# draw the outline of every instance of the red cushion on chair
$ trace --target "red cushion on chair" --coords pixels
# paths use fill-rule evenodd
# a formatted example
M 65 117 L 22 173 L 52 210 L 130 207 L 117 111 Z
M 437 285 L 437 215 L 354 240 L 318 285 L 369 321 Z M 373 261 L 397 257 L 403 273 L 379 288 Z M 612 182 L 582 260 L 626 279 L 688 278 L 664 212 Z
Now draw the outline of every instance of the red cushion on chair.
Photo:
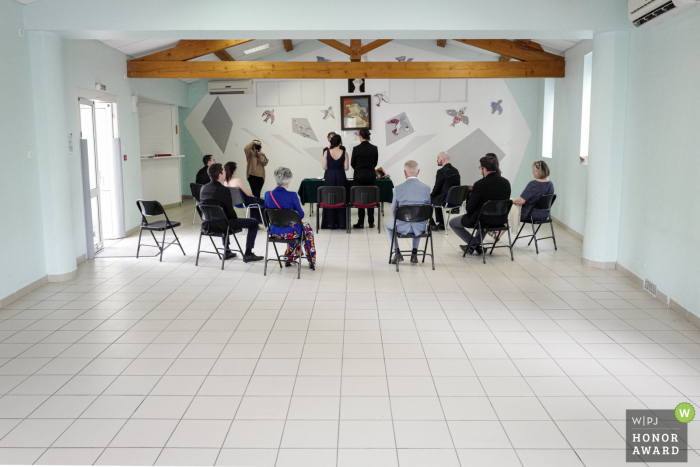
M 365 204 L 363 204 L 353 203 L 353 207 L 360 208 L 372 208 L 377 207 L 377 203 Z
M 343 203 L 334 204 L 332 205 L 323 203 L 319 203 L 320 206 L 326 208 L 341 208 L 345 207 L 345 204 Z

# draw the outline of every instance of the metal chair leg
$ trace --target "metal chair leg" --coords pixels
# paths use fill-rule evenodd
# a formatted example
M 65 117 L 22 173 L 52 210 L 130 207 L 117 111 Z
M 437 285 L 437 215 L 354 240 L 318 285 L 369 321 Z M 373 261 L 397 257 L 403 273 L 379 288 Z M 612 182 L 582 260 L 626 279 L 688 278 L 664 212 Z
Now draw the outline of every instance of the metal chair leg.
M 139 235 L 139 239 L 137 249 L 137 253 L 136 257 L 137 259 L 139 258 L 139 254 L 141 243 L 142 232 L 142 228 L 140 227 Z
M 197 251 L 196 258 L 195 266 L 198 266 L 198 261 L 200 253 L 201 245 L 202 234 L 200 230 L 200 232 Z
M 230 239 L 229 234 L 227 228 L 227 233 L 226 237 L 224 241 L 224 254 L 222 260 L 221 269 L 224 270 L 225 264 L 226 253 L 229 251 L 229 245 Z
M 536 233 L 537 233 L 535 229 L 534 224 L 532 224 L 533 236 L 529 243 L 528 242 L 528 247 L 533 240 L 535 241 L 536 253 L 537 254 L 539 254 L 538 246 L 537 244 Z M 539 229 L 540 228 L 536 229 L 539 230 Z
M 378 204 L 377 208 L 378 218 L 378 233 L 381 233 L 382 217 L 382 213 L 380 208 Z
M 483 244 L 483 240 L 484 232 L 479 227 L 479 242 L 481 247 L 482 253 L 483 264 L 486 264 L 486 254 L 485 249 Z
M 181 250 L 185 256 L 187 256 L 186 255 L 177 235 L 174 229 L 175 228 L 171 228 L 172 231 L 176 239 L 176 241 L 178 245 L 181 249 Z
M 160 262 L 162 262 L 163 253 L 165 249 L 165 238 L 167 230 L 168 229 L 164 229 L 163 233 L 163 237 L 162 244 L 160 248 Z
M 276 243 L 273 242 L 273 247 L 275 251 L 280 269 L 282 269 L 282 266 L 280 258 L 279 253 L 276 247 Z
M 212 237 L 210 236 L 208 236 L 214 248 L 218 258 L 221 259 L 221 255 L 219 252 L 218 248 L 215 243 Z M 200 234 L 201 236 L 201 231 Z
M 470 248 L 473 240 L 474 240 L 474 236 L 476 231 L 476 228 L 474 228 L 472 232 L 471 237 L 467 245 L 467 247 L 463 254 L 463 258 L 467 256 L 466 255 Z
M 448 236 L 448 232 L 449 222 L 451 214 L 451 210 L 450 209 L 447 213 L 447 218 L 445 218 L 445 210 L 444 206 L 441 206 L 440 208 L 442 212 L 443 216 L 443 220 L 445 229 L 445 234 L 446 238 Z
M 513 243 L 511 243 L 511 238 L 509 225 L 507 222 L 507 232 L 509 240 L 509 248 L 511 257 L 511 261 L 514 261 L 513 250 Z
M 430 232 L 429 235 L 431 250 L 431 254 L 432 270 L 436 270 L 435 269 L 434 250 L 432 234 L 432 232 Z
M 319 232 L 320 230 L 319 218 L 320 218 L 319 214 L 321 209 L 320 204 L 317 206 L 316 219 L 317 223 L 317 227 L 316 232 Z
M 550 225 L 552 233 L 552 237 L 555 249 L 556 252 L 557 250 L 556 241 L 553 226 L 553 222 L 550 218 Z
M 265 259 L 264 272 L 264 276 L 266 276 L 268 261 L 269 240 L 269 235 L 268 235 L 266 243 Z
M 535 230 L 534 225 L 536 224 L 532 223 L 533 233 L 533 237 L 528 244 L 528 247 L 535 239 L 536 235 L 539 230 L 541 226 L 541 224 L 539 224 L 536 231 Z
M 518 239 L 522 231 L 526 224 L 524 223 L 522 223 L 521 227 L 518 232 L 515 239 L 512 243 L 512 246 L 513 248 Z
M 196 210 L 196 205 L 195 203 L 194 213 L 193 211 L 193 216 L 192 225 L 194 225 L 196 217 L 197 209 Z
M 302 250 L 303 249 L 302 242 L 302 236 L 300 236 L 298 245 L 299 251 L 299 256 L 297 261 L 298 265 L 298 279 L 300 279 L 301 266 Z

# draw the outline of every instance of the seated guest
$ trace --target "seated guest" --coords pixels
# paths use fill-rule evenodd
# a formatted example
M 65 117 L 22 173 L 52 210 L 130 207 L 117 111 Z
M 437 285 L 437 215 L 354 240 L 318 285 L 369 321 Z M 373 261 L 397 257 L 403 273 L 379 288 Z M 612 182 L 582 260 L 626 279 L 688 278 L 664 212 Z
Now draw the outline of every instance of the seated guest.
M 270 191 L 265 194 L 265 209 L 288 209 L 295 210 L 299 213 L 301 220 L 305 217 L 297 193 L 287 190 L 293 177 L 291 170 L 285 167 L 279 167 L 274 172 L 274 176 L 277 186 L 274 190 Z M 311 260 L 312 265 L 316 265 L 316 252 L 312 229 L 308 223 L 302 221 L 302 224 L 291 227 L 278 227 L 270 224 L 270 234 L 274 237 L 282 239 L 286 239 L 299 238 L 302 233 L 302 229 L 304 229 L 306 240 L 304 247 L 306 253 Z M 289 244 L 284 255 L 288 255 L 286 261 L 286 266 L 290 266 L 295 263 L 294 258 L 300 258 L 299 244 L 295 245 Z
M 205 155 L 203 158 L 204 167 L 200 169 L 197 173 L 195 183 L 202 185 L 206 185 L 211 181 L 209 177 L 208 171 L 208 167 L 216 163 L 215 158 L 211 155 Z
M 532 169 L 535 180 L 529 182 L 519 198 L 513 201 L 514 205 L 522 206 L 520 219 L 529 221 L 531 214 L 534 221 L 542 221 L 548 219 L 550 215 L 550 211 L 537 209 L 533 210 L 534 203 L 540 195 L 554 194 L 554 188 L 553 184 L 548 178 L 550 171 L 545 161 L 537 161 L 532 164 Z
M 252 196 L 251 192 L 244 185 L 239 178 L 235 178 L 237 171 L 237 166 L 236 162 L 229 161 L 224 165 L 225 179 L 223 183 L 226 187 L 233 188 L 231 187 L 238 188 L 242 191 L 244 201 L 246 205 L 257 204 L 262 207 L 264 204 L 264 200 Z M 251 218 L 255 219 L 260 223 L 264 224 L 264 220 L 261 218 L 260 211 L 254 207 L 250 209 Z
M 450 188 L 456 186 L 460 186 L 461 181 L 459 171 L 451 165 L 449 152 L 440 152 L 437 157 L 437 165 L 441 167 L 436 173 L 436 178 L 434 187 L 430 195 L 432 205 L 436 207 L 435 212 L 435 222 L 431 217 L 431 225 L 434 230 L 445 230 L 443 215 L 442 209 L 437 208 L 445 205 L 448 193 Z
M 488 154 L 480 159 L 480 170 L 483 178 L 474 183 L 472 192 L 466 204 L 466 214 L 450 220 L 450 226 L 457 235 L 468 244 L 459 246 L 469 254 L 482 254 L 482 250 L 479 244 L 483 232 L 476 232 L 474 240 L 468 229 L 474 229 L 482 207 L 487 201 L 496 200 L 505 200 L 510 198 L 511 190 L 509 181 L 500 175 L 500 169 L 497 157 Z M 482 216 L 481 221 L 482 227 L 494 227 L 504 225 L 507 221 L 507 216 L 494 217 L 490 216 Z
M 417 162 L 410 160 L 405 163 L 403 171 L 407 180 L 394 188 L 394 195 L 391 207 L 392 213 L 395 217 L 398 207 L 406 205 L 425 205 L 430 204 L 430 187 L 417 179 L 419 171 Z M 397 233 L 402 234 L 414 234 L 419 235 L 425 232 L 426 226 L 426 222 L 415 222 L 411 223 L 397 220 L 396 225 Z M 414 238 L 411 259 L 411 263 L 418 263 L 418 250 L 420 242 L 420 238 Z M 390 221 L 385 224 L 386 232 L 391 243 L 393 235 L 394 222 Z M 404 261 L 398 246 L 395 242 L 392 246 L 396 251 L 396 255 L 391 264 L 396 264 L 396 261 Z
M 200 200 L 202 204 L 214 204 L 222 207 L 228 219 L 230 225 L 234 228 L 243 228 L 248 229 L 246 244 L 246 249 L 243 258 L 244 262 L 257 261 L 264 259 L 262 256 L 256 256 L 253 251 L 258 228 L 258 220 L 247 218 L 238 218 L 232 204 L 231 191 L 222 184 L 225 179 L 225 174 L 222 165 L 216 163 L 209 166 L 208 171 L 210 182 L 203 186 L 200 195 Z M 226 232 L 227 225 L 222 222 L 215 225 L 209 226 L 204 223 L 203 227 L 219 230 Z M 226 259 L 234 258 L 237 255 L 229 250 L 225 251 Z M 222 240 L 225 244 L 226 239 L 224 233 Z

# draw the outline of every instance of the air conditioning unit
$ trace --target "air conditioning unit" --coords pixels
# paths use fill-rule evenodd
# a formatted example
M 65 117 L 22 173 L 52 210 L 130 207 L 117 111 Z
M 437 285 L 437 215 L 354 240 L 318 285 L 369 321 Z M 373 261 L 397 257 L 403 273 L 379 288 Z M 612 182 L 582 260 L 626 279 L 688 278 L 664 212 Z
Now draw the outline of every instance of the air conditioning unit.
M 223 94 L 253 94 L 254 92 L 253 80 L 249 79 L 236 79 L 238 80 L 220 81 L 208 81 L 208 90 L 210 95 Z
M 662 20 L 676 15 L 694 6 L 700 4 L 700 0 L 628 0 L 628 6 L 629 18 L 636 27 L 644 26 L 652 24 L 656 24 Z

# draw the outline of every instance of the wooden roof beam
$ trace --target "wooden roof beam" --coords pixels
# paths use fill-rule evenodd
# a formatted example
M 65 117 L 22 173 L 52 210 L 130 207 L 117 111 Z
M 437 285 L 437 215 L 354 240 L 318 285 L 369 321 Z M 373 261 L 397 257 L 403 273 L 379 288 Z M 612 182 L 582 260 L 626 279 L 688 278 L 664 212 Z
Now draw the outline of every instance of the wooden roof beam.
M 231 47 L 252 41 L 249 39 L 247 40 L 201 40 L 181 42 L 176 47 L 135 59 L 138 61 L 160 61 L 164 60 L 177 61 L 184 61 L 221 51 Z
M 524 44 L 523 43 L 509 40 L 484 40 L 462 39 L 456 39 L 457 41 L 501 55 L 505 55 L 518 60 L 527 61 L 539 61 L 543 60 L 554 61 L 564 61 L 564 57 L 546 52 Z
M 222 61 L 235 61 L 233 57 L 225 50 L 219 50 L 221 51 L 214 52 L 214 55 Z
M 348 79 L 363 78 L 368 79 L 481 78 L 562 78 L 565 73 L 565 62 L 549 60 L 522 62 L 518 61 L 500 62 L 496 61 L 476 62 L 266 62 L 253 61 L 217 62 L 193 61 L 188 62 L 176 61 L 146 61 L 132 60 L 127 63 L 128 77 L 133 78 L 198 78 L 289 79 Z
M 437 46 L 440 47 L 445 48 L 446 44 L 446 39 L 441 39 L 443 40 L 437 40 Z
M 292 40 L 285 39 L 284 41 L 283 39 L 283 44 L 286 52 L 289 52 L 293 50 L 293 44 Z

